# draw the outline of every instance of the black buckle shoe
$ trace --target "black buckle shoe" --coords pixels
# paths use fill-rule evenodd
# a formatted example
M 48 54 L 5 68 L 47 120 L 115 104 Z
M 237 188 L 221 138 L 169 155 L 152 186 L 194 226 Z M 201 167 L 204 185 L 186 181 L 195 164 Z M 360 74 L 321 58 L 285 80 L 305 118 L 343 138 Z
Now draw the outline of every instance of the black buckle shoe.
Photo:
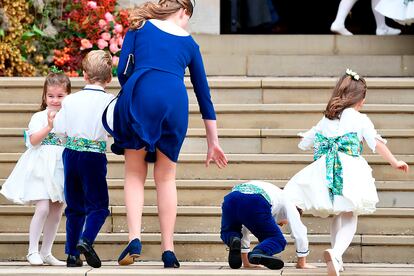
M 83 263 L 79 256 L 69 255 L 68 255 L 66 263 L 67 268 L 68 267 L 82 267 L 83 265 Z
M 228 261 L 229 265 L 232 269 L 237 269 L 241 267 L 242 266 L 241 251 L 241 239 L 238 237 L 232 237 L 230 242 L 229 249 Z
M 258 264 L 263 265 L 268 268 L 274 270 L 278 270 L 284 267 L 284 261 L 279 258 L 275 256 L 272 256 L 266 255 L 263 251 L 259 250 L 252 250 L 254 251 L 248 253 L 248 258 L 250 263 L 253 264 Z
M 82 238 L 83 239 L 80 239 L 76 247 L 78 251 L 82 254 L 84 254 L 86 261 L 91 267 L 97 268 L 101 267 L 101 262 L 98 256 L 92 246 L 86 239 Z

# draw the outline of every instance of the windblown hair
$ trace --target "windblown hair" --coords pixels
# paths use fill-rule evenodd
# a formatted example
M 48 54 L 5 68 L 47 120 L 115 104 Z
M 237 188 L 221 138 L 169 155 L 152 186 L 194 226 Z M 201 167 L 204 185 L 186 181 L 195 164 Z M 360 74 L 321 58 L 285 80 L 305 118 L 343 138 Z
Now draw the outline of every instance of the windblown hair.
M 365 98 L 367 89 L 366 83 L 363 78 L 359 78 L 359 80 L 355 80 L 349 75 L 345 75 L 340 78 L 335 87 L 332 95 L 328 103 L 324 112 L 325 117 L 332 120 L 335 119 L 339 119 L 344 109 L 348 108 L 353 106 Z
M 194 7 L 191 0 L 159 0 L 157 4 L 151 2 L 147 2 L 135 8 L 130 10 L 129 17 L 130 29 L 137 29 L 143 26 L 144 22 L 149 19 L 156 19 L 163 20 L 176 12 L 182 8 L 186 10 L 187 15 L 192 16 Z
M 41 111 L 45 110 L 47 106 L 46 101 L 47 92 L 47 88 L 51 86 L 59 86 L 63 87 L 68 95 L 71 93 L 71 83 L 68 77 L 62 72 L 63 73 L 58 73 L 50 72 L 46 77 L 43 87 L 42 102 L 40 107 L 40 111 Z

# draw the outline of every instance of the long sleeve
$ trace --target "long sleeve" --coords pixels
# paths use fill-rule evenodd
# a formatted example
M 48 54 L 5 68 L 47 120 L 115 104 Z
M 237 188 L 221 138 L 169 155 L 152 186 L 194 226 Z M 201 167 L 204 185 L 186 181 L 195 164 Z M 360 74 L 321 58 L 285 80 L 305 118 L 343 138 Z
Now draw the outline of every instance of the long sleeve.
M 289 226 L 291 231 L 291 235 L 295 240 L 296 249 L 296 253 L 298 257 L 305 257 L 310 253 L 308 248 L 309 244 L 307 236 L 307 229 L 300 219 L 300 215 L 296 208 L 292 203 L 285 200 L 284 205 L 286 209 L 286 214 Z
M 195 94 L 198 102 L 201 114 L 203 119 L 212 120 L 216 120 L 216 116 L 213 104 L 211 98 L 210 91 L 205 71 L 201 54 L 199 48 L 198 47 L 194 50 L 194 54 L 188 67 L 189 67 L 191 81 L 193 85 Z
M 118 66 L 117 71 L 118 79 L 122 87 L 127 81 L 129 77 L 125 74 L 128 66 L 128 59 L 130 54 L 134 54 L 135 32 L 133 31 L 128 31 L 125 36 L 121 50 Z
M 242 253 L 246 253 L 250 252 L 250 232 L 243 224 L 241 233 L 242 231 L 241 247 L 241 251 Z

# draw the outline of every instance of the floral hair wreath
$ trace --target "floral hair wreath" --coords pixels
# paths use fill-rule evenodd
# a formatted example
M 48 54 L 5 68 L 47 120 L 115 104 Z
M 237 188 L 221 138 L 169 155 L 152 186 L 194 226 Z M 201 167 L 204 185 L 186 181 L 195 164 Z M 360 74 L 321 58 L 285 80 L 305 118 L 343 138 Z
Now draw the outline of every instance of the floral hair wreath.
M 351 78 L 357 81 L 360 79 L 360 75 L 359 77 L 358 73 L 355 72 L 348 68 L 347 70 L 346 68 L 346 75 L 351 76 Z
M 63 74 L 64 72 L 64 71 L 60 69 L 54 65 L 50 67 L 49 70 L 51 73 L 59 74 Z

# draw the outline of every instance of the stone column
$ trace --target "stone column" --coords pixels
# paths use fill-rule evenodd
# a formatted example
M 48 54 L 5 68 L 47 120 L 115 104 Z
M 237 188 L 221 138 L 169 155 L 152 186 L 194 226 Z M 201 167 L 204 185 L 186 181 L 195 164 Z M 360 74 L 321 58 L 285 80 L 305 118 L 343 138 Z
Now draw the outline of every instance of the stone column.
M 189 31 L 194 34 L 220 34 L 220 0 L 196 0 L 196 5 L 195 10 L 193 16 L 190 21 Z M 140 5 L 148 0 L 118 0 L 119 5 L 125 8 L 134 6 L 135 5 Z

